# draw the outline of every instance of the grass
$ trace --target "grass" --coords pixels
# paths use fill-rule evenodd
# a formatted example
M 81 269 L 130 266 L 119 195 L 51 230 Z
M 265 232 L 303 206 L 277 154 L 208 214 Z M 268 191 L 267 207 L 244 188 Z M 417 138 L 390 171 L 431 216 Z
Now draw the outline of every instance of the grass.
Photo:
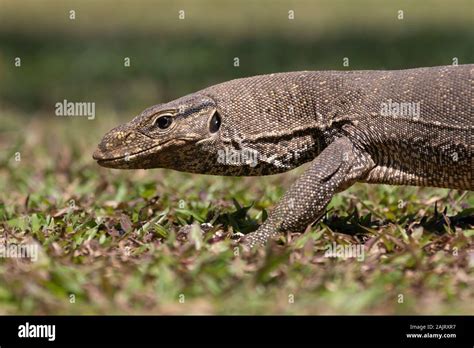
M 470 0 L 412 2 L 407 0 L 383 4 L 376 0 L 350 1 L 249 1 L 177 1 L 30 1 L 2 0 L 0 15 L 0 223 L 0 245 L 19 243 L 37 246 L 38 261 L 0 257 L 0 314 L 108 314 L 129 313 L 160 314 L 201 313 L 232 314 L 470 314 L 474 313 L 473 194 L 441 189 L 358 184 L 333 198 L 325 218 L 302 234 L 291 234 L 255 253 L 241 254 L 233 244 L 232 235 L 254 231 L 304 167 L 282 175 L 258 178 L 227 178 L 185 174 L 167 170 L 121 171 L 101 168 L 90 158 L 103 133 L 146 107 L 228 79 L 279 71 L 333 69 L 390 69 L 451 64 L 455 56 L 460 64 L 473 63 Z M 62 100 L 96 102 L 96 120 L 52 116 L 55 103 Z M 332 245 L 364 246 L 364 260 L 325 257 L 325 251 Z M 67 17 L 72 8 L 78 17 L 72 22 Z M 187 11 L 184 22 L 177 17 L 180 9 Z M 343 57 L 350 58 L 350 67 L 342 67 Z M 295 10 L 295 20 L 287 20 L 289 10 Z M 131 67 L 124 67 L 124 57 L 131 57 Z M 233 67 L 234 57 L 240 57 L 240 67 Z M 21 67 L 14 66 L 15 57 L 21 58 Z M 404 11 L 404 20 L 397 19 L 399 9 Z
M 0 237 L 2 242 L 36 244 L 40 253 L 35 263 L 26 259 L 0 258 L 0 314 L 116 314 L 120 313 L 171 314 L 191 313 L 246 314 L 357 314 L 364 313 L 403 314 L 468 314 L 474 312 L 473 267 L 473 194 L 440 189 L 358 184 L 334 198 L 325 219 L 301 235 L 293 234 L 254 253 L 239 254 L 230 240 L 234 232 L 246 232 L 254 230 L 302 169 L 281 175 L 261 178 L 228 178 L 180 173 L 168 170 L 122 171 L 100 168 L 90 159 L 95 144 L 110 125 L 118 122 L 113 115 L 105 115 L 95 120 L 41 117 L 29 119 L 13 114 L 4 114 L 1 119 L 0 198 Z M 324 257 L 327 246 L 335 243 L 347 245 L 364 243 L 364 261 Z M 14 161 L 18 151 L 21 161 Z

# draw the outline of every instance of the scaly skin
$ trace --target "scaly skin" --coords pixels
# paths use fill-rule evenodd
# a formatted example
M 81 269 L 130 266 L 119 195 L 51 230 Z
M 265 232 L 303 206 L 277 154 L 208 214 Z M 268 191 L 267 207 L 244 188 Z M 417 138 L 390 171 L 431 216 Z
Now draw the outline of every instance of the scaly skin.
M 322 214 L 333 195 L 358 182 L 442 187 L 463 190 L 473 190 L 473 142 L 474 114 L 473 109 L 474 65 L 461 65 L 393 71 L 357 71 L 295 72 L 264 75 L 234 80 L 215 85 L 171 102 L 150 107 L 131 121 L 112 130 L 105 135 L 93 156 L 101 166 L 113 168 L 168 168 L 186 172 L 238 176 L 266 175 L 285 172 L 306 162 L 313 161 L 305 173 L 293 184 L 262 226 L 257 231 L 245 236 L 244 243 L 248 246 L 260 245 L 283 232 L 302 231 Z

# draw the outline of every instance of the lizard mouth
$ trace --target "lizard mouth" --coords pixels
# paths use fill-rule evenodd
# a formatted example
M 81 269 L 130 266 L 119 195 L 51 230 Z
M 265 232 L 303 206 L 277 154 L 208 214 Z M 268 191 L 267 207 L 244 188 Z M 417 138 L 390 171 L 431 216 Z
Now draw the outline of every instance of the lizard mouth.
M 115 168 L 119 165 L 130 163 L 131 164 L 135 159 L 140 158 L 149 153 L 160 145 L 156 144 L 140 151 L 130 154 L 123 154 L 115 157 L 103 158 L 101 153 L 99 149 L 96 150 L 93 155 L 93 159 L 95 159 L 100 166 L 106 167 Z
M 174 145 L 179 145 L 195 139 L 185 138 L 178 139 L 171 139 L 163 143 L 151 145 L 144 149 L 132 153 L 128 153 L 122 150 L 117 156 L 106 156 L 99 146 L 93 154 L 93 159 L 95 159 L 100 166 L 118 169 L 128 169 L 153 168 L 162 167 L 163 163 L 159 164 L 164 160 L 163 154 L 164 156 L 163 150 L 173 146 Z

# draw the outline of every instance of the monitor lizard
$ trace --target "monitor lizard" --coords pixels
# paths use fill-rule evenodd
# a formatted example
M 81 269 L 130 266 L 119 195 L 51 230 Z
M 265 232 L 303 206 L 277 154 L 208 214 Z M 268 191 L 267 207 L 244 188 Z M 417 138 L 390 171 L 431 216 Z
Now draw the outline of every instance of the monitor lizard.
M 438 187 L 473 191 L 474 64 L 387 71 L 305 71 L 269 74 L 237 79 L 215 85 L 167 103 L 151 106 L 129 122 L 119 126 L 106 133 L 92 157 L 103 167 L 127 169 L 142 168 L 165 168 L 194 173 L 234 176 L 257 176 L 286 172 L 307 162 L 311 162 L 306 170 L 290 188 L 257 231 L 247 234 L 243 239 L 244 246 L 251 247 L 263 244 L 280 233 L 303 231 L 323 214 L 333 195 L 357 182 Z

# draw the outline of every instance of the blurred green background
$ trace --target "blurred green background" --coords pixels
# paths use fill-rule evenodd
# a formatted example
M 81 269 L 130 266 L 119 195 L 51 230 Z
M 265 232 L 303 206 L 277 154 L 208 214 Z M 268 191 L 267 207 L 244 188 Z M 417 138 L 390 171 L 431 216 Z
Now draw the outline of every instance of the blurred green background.
M 351 1 L 347 0 L 293 1 L 208 0 L 192 1 L 30 1 L 0 0 L 0 107 L 5 110 L 52 115 L 55 103 L 64 99 L 71 101 L 96 101 L 96 113 L 113 110 L 125 117 L 132 117 L 147 106 L 172 99 L 217 82 L 240 77 L 282 71 L 340 69 L 393 69 L 450 64 L 455 56 L 461 64 L 474 62 L 473 0 L 384 1 L 374 0 Z M 14 67 L 14 57 L 21 57 L 22 67 Z M 240 67 L 233 67 L 233 57 L 240 57 Z M 349 57 L 350 67 L 342 67 L 343 57 Z M 131 67 L 124 67 L 124 57 L 131 58 Z M 71 9 L 75 11 L 75 21 L 69 18 Z M 294 11 L 294 20 L 288 19 L 289 11 Z M 399 11 L 403 11 L 403 20 L 399 19 Z M 181 9 L 186 17 L 179 19 Z

